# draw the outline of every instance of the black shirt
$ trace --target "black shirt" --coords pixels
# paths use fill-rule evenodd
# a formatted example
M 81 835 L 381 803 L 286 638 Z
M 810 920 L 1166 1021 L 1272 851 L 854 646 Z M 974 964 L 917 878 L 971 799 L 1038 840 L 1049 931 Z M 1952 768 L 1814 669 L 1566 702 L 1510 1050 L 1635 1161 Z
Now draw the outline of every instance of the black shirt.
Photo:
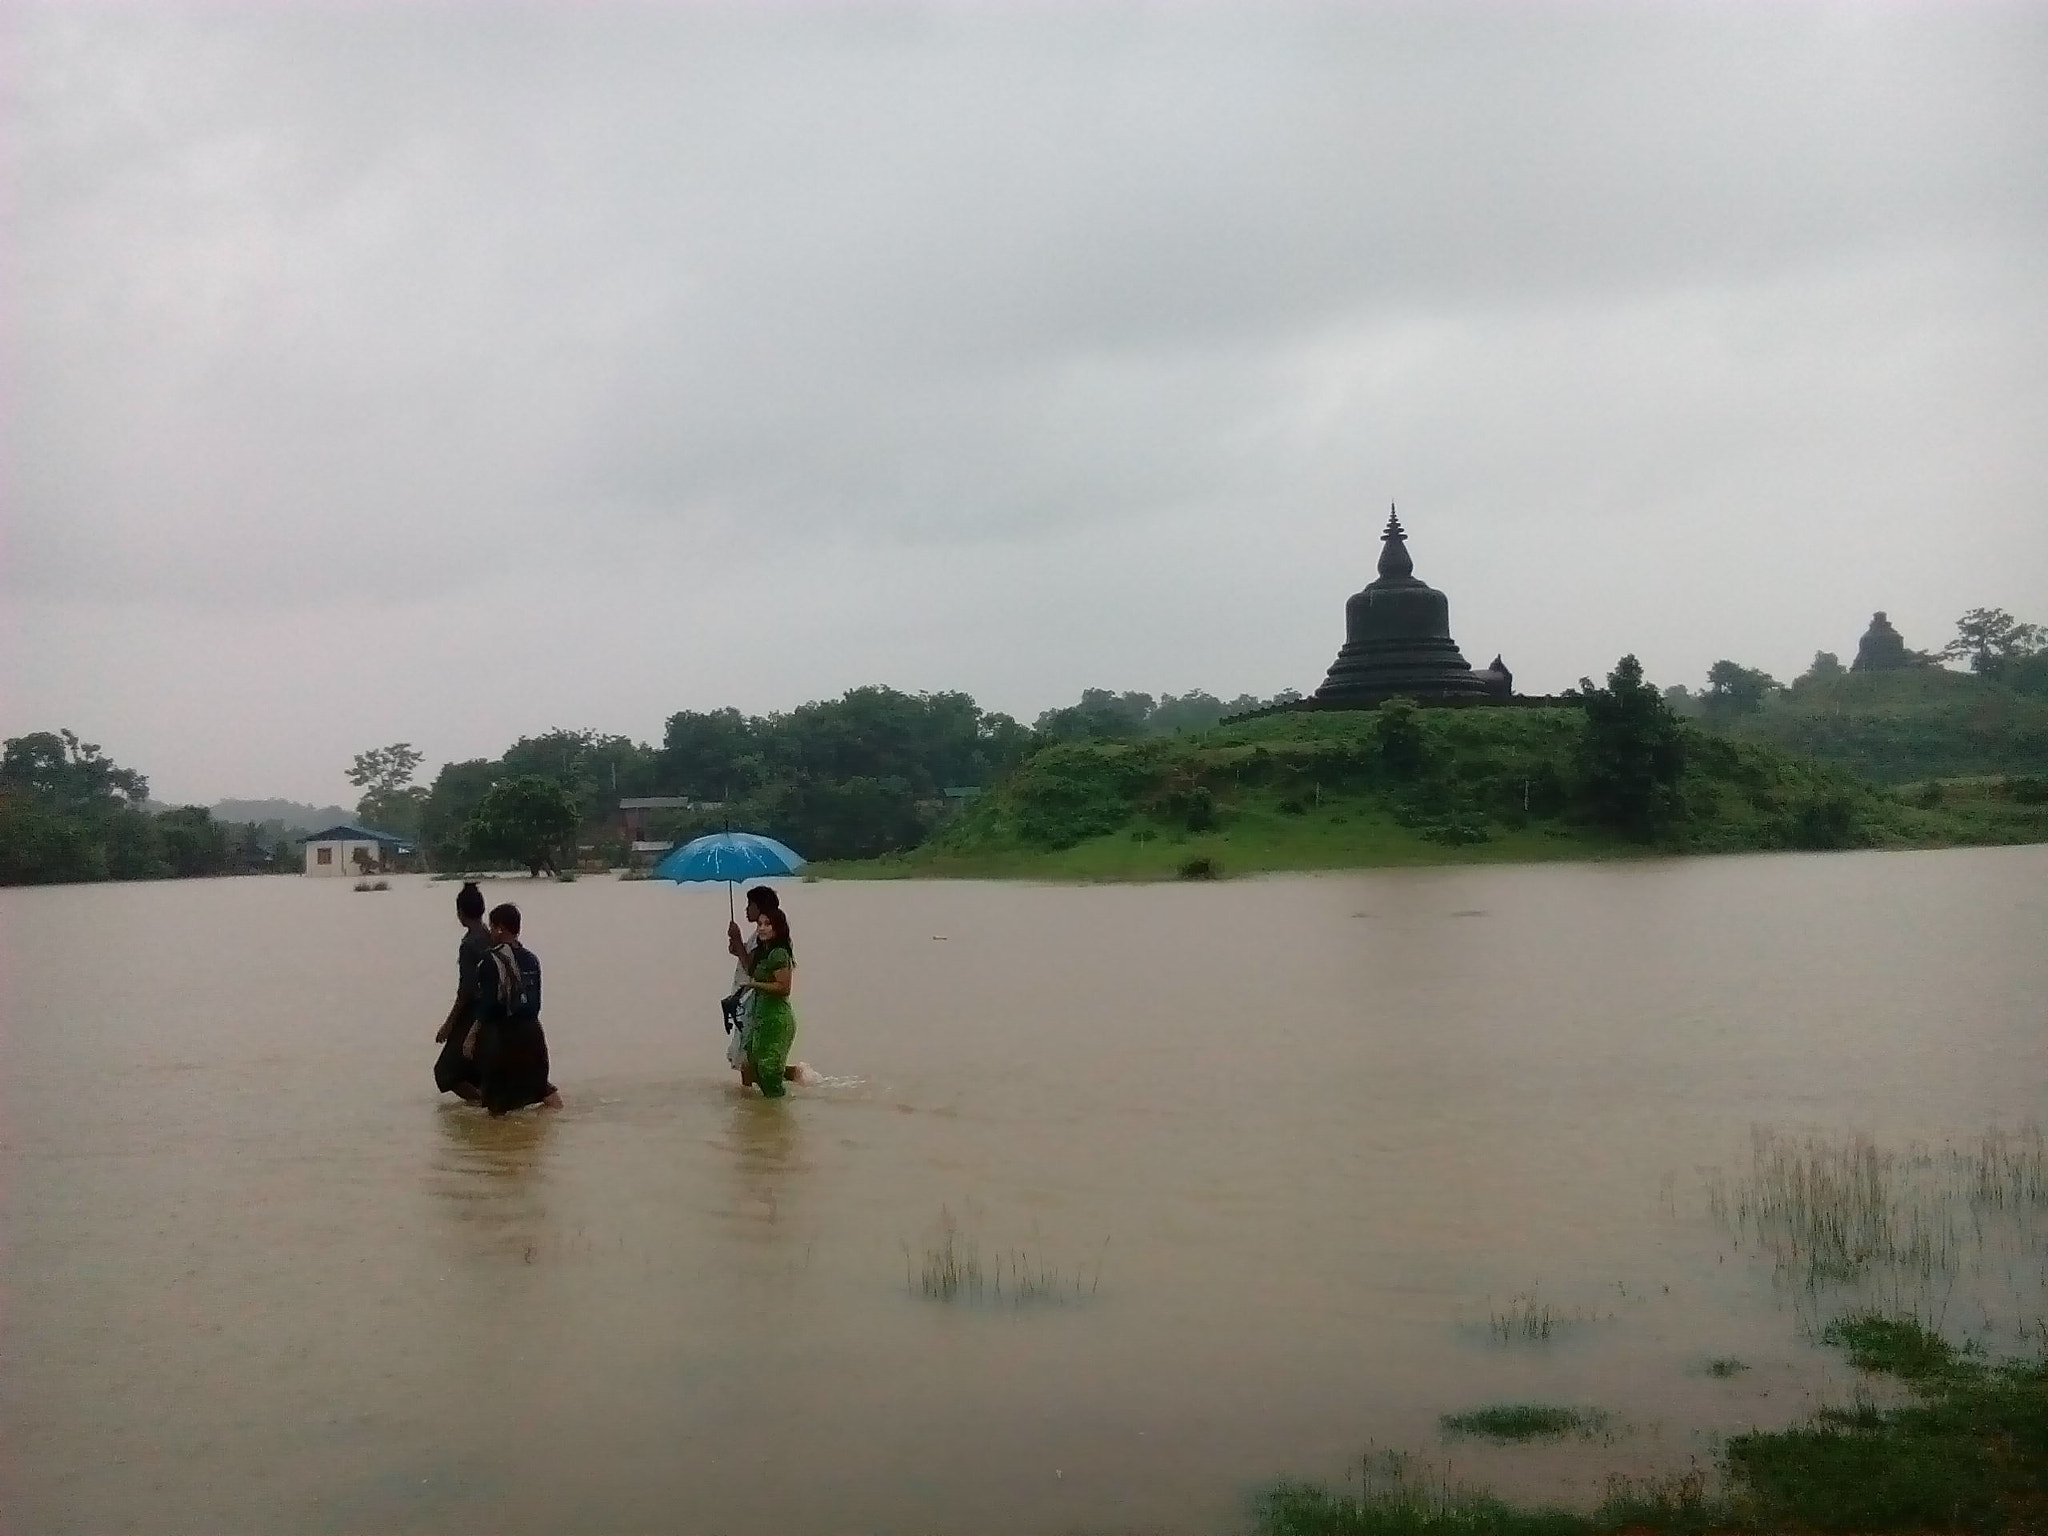
M 458 954 L 458 992 L 469 996 L 469 1008 L 465 1017 L 473 1020 L 477 1016 L 479 997 L 477 990 L 478 962 L 484 960 L 491 945 L 487 931 L 479 927 L 466 929 L 460 942 Z
M 473 973 L 476 992 L 475 1016 L 486 1021 L 538 1020 L 541 1002 L 541 969 L 537 958 L 531 950 L 515 943 L 511 947 L 515 962 L 519 968 L 524 996 L 516 1010 L 507 1006 L 501 998 L 497 963 L 488 944 L 480 953 Z

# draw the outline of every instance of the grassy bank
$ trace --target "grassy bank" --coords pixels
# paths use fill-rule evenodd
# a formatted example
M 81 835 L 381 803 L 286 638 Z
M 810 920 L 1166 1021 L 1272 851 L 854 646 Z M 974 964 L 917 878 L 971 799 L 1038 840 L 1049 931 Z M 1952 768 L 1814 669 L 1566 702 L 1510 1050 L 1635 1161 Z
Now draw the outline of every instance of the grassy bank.
M 1595 1513 L 1525 1508 L 1432 1481 L 1404 1457 L 1384 1457 L 1368 1466 L 1358 1493 L 1288 1483 L 1271 1491 L 1258 1506 L 1261 1536 L 1621 1536 L 1625 1533 L 1982 1532 L 2037 1532 L 2048 1528 L 2048 1362 L 1991 1365 L 1965 1356 L 1914 1320 L 1865 1315 L 1838 1320 L 1824 1335 L 1860 1369 L 1904 1383 L 1915 1399 L 1904 1407 L 1825 1410 L 1808 1422 L 1782 1431 L 1741 1435 L 1728 1442 L 1714 1486 L 1697 1474 L 1654 1485 L 1618 1486 Z M 1576 1432 L 1586 1417 L 1581 1412 L 1526 1407 L 1465 1415 L 1486 1428 L 1498 1420 L 1512 1438 Z
M 1448 844 L 1421 836 L 1386 807 L 1336 795 L 1302 814 L 1283 811 L 1269 801 L 1234 804 L 1226 825 L 1195 833 L 1182 828 L 1144 828 L 1152 835 L 1102 834 L 1060 849 L 998 842 L 963 848 L 942 843 L 874 860 L 816 865 L 815 872 L 826 878 L 1015 878 L 1061 880 L 1163 880 L 1271 872 L 1641 856 L 1645 849 L 1589 828 L 1579 831 L 1538 825 L 1499 829 L 1482 842 Z M 1206 871 L 1183 873 L 1206 860 Z
M 1200 733 L 1146 741 L 1072 743 L 1044 749 L 918 849 L 870 862 L 820 865 L 822 875 L 1155 880 L 1272 871 L 1624 857 L 1651 853 L 1806 848 L 1947 846 L 2048 840 L 2048 808 L 2003 794 L 1996 782 L 1962 794 L 1886 791 L 1811 760 L 1690 728 L 1672 815 L 1652 843 L 1631 840 L 1604 826 L 1584 781 L 1580 710 L 1534 709 L 1418 709 L 1390 725 L 1386 712 L 1283 714 Z

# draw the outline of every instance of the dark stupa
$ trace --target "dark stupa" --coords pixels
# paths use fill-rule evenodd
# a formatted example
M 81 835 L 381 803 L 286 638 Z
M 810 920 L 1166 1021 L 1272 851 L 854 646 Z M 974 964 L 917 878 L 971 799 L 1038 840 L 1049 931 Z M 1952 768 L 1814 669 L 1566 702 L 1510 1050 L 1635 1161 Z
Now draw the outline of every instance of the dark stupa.
M 1449 634 L 1447 597 L 1416 578 L 1397 515 L 1390 515 L 1378 564 L 1378 578 L 1346 601 L 1346 639 L 1315 699 L 1328 704 L 1370 704 L 1397 695 L 1426 699 L 1481 697 L 1496 690 L 1472 670 Z M 1501 668 L 1503 692 L 1507 676 Z
M 1873 616 L 1869 627 L 1860 639 L 1857 654 L 1851 665 L 1851 671 L 1866 671 L 1902 669 L 1910 665 L 1911 661 L 1903 638 L 1891 624 L 1884 611 L 1878 611 Z

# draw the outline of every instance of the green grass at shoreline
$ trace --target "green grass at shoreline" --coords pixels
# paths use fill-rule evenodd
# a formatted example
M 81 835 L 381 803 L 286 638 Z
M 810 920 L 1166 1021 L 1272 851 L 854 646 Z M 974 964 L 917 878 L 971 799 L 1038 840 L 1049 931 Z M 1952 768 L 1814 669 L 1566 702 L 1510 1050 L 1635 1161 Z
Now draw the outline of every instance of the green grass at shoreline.
M 1074 881 L 1163 881 L 1177 879 L 1183 865 L 1202 856 L 1215 861 L 1222 875 L 1647 857 L 1654 852 L 1599 832 L 1533 827 L 1495 832 L 1486 842 L 1451 846 L 1428 840 L 1381 808 L 1335 801 L 1301 816 L 1286 816 L 1268 806 L 1244 808 L 1224 827 L 1201 833 L 1158 833 L 1140 842 L 1125 832 L 1095 837 L 1066 848 L 996 847 L 965 849 L 930 847 L 872 860 L 815 863 L 806 870 L 825 879 L 957 878 Z
M 2048 1360 L 1991 1365 L 1966 1356 L 1913 1320 L 1864 1314 L 1843 1319 L 1828 1329 L 1823 1341 L 1843 1349 L 1858 1369 L 1888 1376 L 1911 1390 L 1914 1401 L 1896 1408 L 1826 1409 L 1790 1429 L 1735 1436 L 1720 1458 L 1718 1490 L 1698 1473 L 1658 1483 L 1614 1486 L 1600 1509 L 1590 1512 L 1516 1506 L 1487 1494 L 1434 1483 L 1402 1455 L 1374 1459 L 1355 1494 L 1302 1483 L 1281 1483 L 1259 1499 L 1259 1536 L 1705 1536 L 1709 1533 L 2039 1532 L 2048 1529 Z

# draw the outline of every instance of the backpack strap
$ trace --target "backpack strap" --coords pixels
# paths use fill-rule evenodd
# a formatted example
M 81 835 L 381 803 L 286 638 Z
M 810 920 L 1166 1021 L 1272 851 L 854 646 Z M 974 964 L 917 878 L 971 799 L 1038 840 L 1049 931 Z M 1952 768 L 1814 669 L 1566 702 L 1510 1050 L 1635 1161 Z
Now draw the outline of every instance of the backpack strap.
M 516 1012 L 524 996 L 524 983 L 516 955 L 509 945 L 493 946 L 487 953 L 496 971 L 496 998 L 502 1009 L 509 1014 Z

